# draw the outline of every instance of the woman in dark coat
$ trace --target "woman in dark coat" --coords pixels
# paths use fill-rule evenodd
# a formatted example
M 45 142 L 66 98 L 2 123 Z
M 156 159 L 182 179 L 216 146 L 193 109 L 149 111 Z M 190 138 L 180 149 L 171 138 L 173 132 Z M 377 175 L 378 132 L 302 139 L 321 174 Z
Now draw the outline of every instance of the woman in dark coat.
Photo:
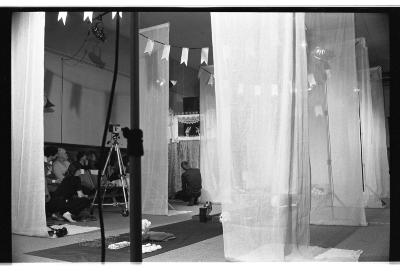
M 63 218 L 70 222 L 77 222 L 73 219 L 79 215 L 82 210 L 86 208 L 90 205 L 90 201 L 87 196 L 83 192 L 80 178 L 81 168 L 80 164 L 77 162 L 73 162 L 75 163 L 71 163 L 66 173 L 65 177 L 60 185 L 54 193 L 52 193 L 51 199 L 49 203 L 49 211 L 58 212 L 62 215 Z

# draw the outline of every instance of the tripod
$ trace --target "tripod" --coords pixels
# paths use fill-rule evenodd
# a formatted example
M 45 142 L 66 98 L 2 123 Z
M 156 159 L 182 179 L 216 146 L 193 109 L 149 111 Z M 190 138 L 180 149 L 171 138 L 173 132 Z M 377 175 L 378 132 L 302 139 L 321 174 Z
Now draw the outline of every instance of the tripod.
M 127 197 L 128 195 L 128 184 L 125 167 L 124 167 L 118 141 L 120 138 L 119 133 L 113 132 L 111 140 L 107 143 L 111 142 L 111 146 L 103 169 L 101 175 L 101 182 L 106 175 L 107 170 L 111 163 L 111 154 L 115 151 L 117 158 L 119 173 L 119 177 L 118 181 L 121 184 L 116 186 L 122 187 L 122 190 L 124 199 L 123 203 L 118 202 L 114 195 L 112 198 L 114 203 L 102 203 L 103 205 L 122 206 L 121 215 L 125 217 L 129 215 L 129 206 Z M 108 189 L 116 185 L 106 179 L 106 182 L 104 186 L 104 191 L 102 197 L 102 201 L 104 201 L 105 195 Z M 100 193 L 96 190 L 93 201 L 91 205 L 91 212 L 93 212 L 93 209 L 96 204 L 96 198 Z

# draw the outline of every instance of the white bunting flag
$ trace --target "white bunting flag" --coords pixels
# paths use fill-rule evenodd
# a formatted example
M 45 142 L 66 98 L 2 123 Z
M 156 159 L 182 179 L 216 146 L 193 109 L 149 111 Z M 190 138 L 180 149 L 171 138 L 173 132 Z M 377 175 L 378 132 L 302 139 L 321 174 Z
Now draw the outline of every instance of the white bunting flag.
M 170 80 L 170 81 L 174 87 L 177 83 L 177 81 L 176 80 Z
M 163 51 L 161 59 L 162 60 L 164 59 L 168 61 L 169 60 L 170 46 L 171 45 L 165 45 Z
M 209 48 L 202 48 L 201 53 L 201 61 L 200 65 L 201 64 L 204 62 L 207 66 L 208 62 L 208 58 Z
M 315 116 L 317 117 L 320 116 L 318 115 L 323 116 L 323 111 L 321 106 L 319 105 L 318 105 L 314 107 L 315 112 Z
M 116 12 L 112 12 L 112 19 L 114 19 L 116 14 L 118 13 Z M 122 12 L 118 12 L 120 18 L 122 18 Z
M 84 12 L 83 20 L 85 21 L 87 18 L 90 20 L 91 23 L 92 21 L 93 12 Z
M 147 52 L 150 56 L 152 52 L 154 47 L 154 41 L 153 41 L 149 39 L 148 39 L 145 49 L 144 53 L 146 54 Z
M 187 67 L 188 57 L 189 48 L 182 48 L 181 63 L 179 64 L 185 63 L 185 64 Z
M 63 21 L 64 25 L 66 24 L 67 12 L 59 12 L 58 17 L 58 22 L 61 18 Z
M 209 80 L 208 81 L 208 85 L 213 85 L 214 83 L 214 75 L 211 74 Z

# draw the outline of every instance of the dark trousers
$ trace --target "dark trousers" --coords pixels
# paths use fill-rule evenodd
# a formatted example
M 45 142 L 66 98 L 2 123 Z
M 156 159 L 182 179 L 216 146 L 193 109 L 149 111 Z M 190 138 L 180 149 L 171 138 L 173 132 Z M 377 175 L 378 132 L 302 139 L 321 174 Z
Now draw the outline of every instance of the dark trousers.
M 60 213 L 61 215 L 68 211 L 75 216 L 78 216 L 81 211 L 86 208 L 90 206 L 90 200 L 87 198 L 82 198 L 74 197 L 68 200 L 66 200 L 63 198 L 55 196 L 52 196 L 50 200 L 46 205 L 46 212 L 48 216 L 54 213 Z
M 84 197 L 81 198 L 75 197 L 74 197 L 66 202 L 66 207 L 67 211 L 68 211 L 75 216 L 78 216 L 81 211 L 90 206 L 90 201 L 88 198 Z
M 193 200 L 193 202 L 197 202 L 197 199 L 200 197 L 201 193 L 194 193 L 186 192 L 182 190 L 180 191 L 178 191 L 175 195 L 175 199 L 178 199 L 187 202 L 187 201 L 191 201 L 192 198 Z

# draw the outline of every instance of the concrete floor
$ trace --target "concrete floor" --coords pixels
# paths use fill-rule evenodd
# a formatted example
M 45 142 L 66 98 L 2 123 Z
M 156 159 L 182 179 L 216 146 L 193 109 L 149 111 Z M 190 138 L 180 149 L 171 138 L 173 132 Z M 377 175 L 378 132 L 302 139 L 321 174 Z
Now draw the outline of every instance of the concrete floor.
M 359 261 L 388 261 L 389 249 L 390 211 L 389 207 L 384 209 L 366 209 L 366 214 L 369 225 L 365 227 L 360 227 L 353 233 L 338 244 L 335 248 L 358 250 L 364 250 Z M 59 238 L 58 239 L 31 237 L 18 235 L 13 235 L 13 262 L 59 262 L 56 260 L 28 255 L 24 254 L 29 252 L 71 244 L 100 238 L 100 231 L 95 231 L 87 233 Z M 197 262 L 215 262 L 224 261 L 223 248 L 223 240 L 222 235 L 207 240 L 144 259 L 145 262 L 182 262 L 186 261 Z M 120 215 L 118 209 L 113 207 L 106 207 L 104 210 L 104 219 L 106 236 L 115 236 L 129 231 L 129 219 Z M 152 223 L 152 228 L 173 223 L 191 219 L 193 215 L 198 214 L 198 206 L 187 207 L 183 202 L 172 205 L 179 211 L 193 211 L 189 213 L 170 216 L 143 215 L 143 219 L 149 219 Z M 90 226 L 98 226 L 98 221 L 82 223 L 81 225 Z M 221 209 L 219 205 L 214 205 L 212 214 L 220 213 Z

